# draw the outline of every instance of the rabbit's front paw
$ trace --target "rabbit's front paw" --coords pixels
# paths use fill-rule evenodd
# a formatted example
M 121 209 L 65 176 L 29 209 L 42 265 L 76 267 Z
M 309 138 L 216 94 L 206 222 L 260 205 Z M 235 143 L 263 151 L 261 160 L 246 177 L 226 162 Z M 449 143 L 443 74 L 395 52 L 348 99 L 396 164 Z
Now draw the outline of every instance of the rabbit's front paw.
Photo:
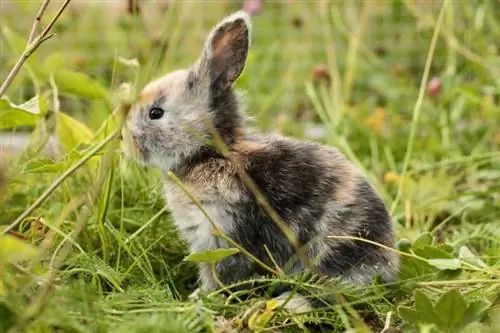
M 189 300 L 192 301 L 196 301 L 200 299 L 200 296 L 201 290 L 202 289 L 198 288 L 194 290 L 188 297 Z

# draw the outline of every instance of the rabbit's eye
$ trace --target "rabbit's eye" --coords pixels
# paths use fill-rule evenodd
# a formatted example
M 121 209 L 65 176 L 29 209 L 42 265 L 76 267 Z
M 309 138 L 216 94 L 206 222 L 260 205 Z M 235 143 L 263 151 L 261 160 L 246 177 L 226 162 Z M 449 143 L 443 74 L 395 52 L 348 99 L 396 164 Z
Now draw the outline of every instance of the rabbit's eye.
M 155 120 L 159 119 L 163 116 L 164 112 L 162 109 L 158 108 L 155 107 L 155 108 L 150 109 L 149 114 L 149 118 L 153 120 Z

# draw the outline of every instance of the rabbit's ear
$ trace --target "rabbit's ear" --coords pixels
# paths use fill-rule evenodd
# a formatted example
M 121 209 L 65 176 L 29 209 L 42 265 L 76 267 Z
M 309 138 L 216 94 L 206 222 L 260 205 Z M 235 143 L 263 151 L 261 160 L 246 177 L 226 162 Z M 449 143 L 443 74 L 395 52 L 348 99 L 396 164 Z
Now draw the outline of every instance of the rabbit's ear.
M 250 17 L 243 11 L 239 11 L 223 19 L 211 32 L 205 43 L 205 47 L 196 67 L 197 76 L 202 80 L 208 79 L 212 87 L 218 90 L 224 90 L 234 82 L 239 76 L 244 68 L 250 44 L 251 26 Z

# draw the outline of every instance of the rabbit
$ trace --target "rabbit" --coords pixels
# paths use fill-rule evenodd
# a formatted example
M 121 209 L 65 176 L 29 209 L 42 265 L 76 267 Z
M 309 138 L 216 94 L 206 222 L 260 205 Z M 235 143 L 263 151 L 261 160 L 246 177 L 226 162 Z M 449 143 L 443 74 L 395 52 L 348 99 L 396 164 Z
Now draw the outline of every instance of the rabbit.
M 209 292 L 221 288 L 217 281 L 227 285 L 266 273 L 262 266 L 254 262 L 256 258 L 270 267 L 279 266 L 287 274 L 304 272 L 308 265 L 320 274 L 361 285 L 370 283 L 376 275 L 387 281 L 395 280 L 398 264 L 398 255 L 388 249 L 394 245 L 394 233 L 390 216 L 383 202 L 374 189 L 357 168 L 335 148 L 314 142 L 289 138 L 276 134 L 260 134 L 248 127 L 241 94 L 233 88 L 233 84 L 243 71 L 251 42 L 251 23 L 249 15 L 243 11 L 237 11 L 222 19 L 208 35 L 201 55 L 189 68 L 176 70 L 147 84 L 128 112 L 123 132 L 126 152 L 145 165 L 160 169 L 165 176 L 164 193 L 175 224 L 193 252 L 233 247 L 229 242 L 215 234 L 206 213 L 219 229 L 254 257 L 253 259 L 241 252 L 225 258 L 215 265 L 216 280 L 210 264 L 199 263 L 200 292 Z M 258 188 L 265 200 L 305 249 L 303 259 L 286 266 L 296 255 L 296 249 L 289 237 L 270 216 L 250 186 L 244 175 Z M 204 212 L 198 208 L 191 198 L 167 175 L 173 173 L 203 208 Z M 301 308 L 310 308 L 301 295 L 295 295 L 287 309 L 297 305 Z M 385 245 L 383 247 L 353 239 L 334 239 L 327 236 L 349 236 L 363 238 Z M 211 143 L 217 138 L 226 146 L 226 152 Z M 291 292 L 285 291 L 275 299 L 281 300 Z

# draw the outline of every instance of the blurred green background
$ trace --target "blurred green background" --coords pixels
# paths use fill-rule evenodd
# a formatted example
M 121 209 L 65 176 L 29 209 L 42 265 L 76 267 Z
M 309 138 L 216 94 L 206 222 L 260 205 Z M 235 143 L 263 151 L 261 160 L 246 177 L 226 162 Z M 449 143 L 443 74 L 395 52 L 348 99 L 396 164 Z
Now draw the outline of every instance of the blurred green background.
M 222 315 L 233 328 L 304 330 L 302 322 L 313 321 L 331 325 L 334 332 L 349 327 L 379 331 L 386 325 L 406 331 L 427 332 L 419 326 L 429 323 L 431 332 L 494 331 L 500 327 L 493 319 L 498 317 L 498 285 L 500 221 L 500 2 L 495 0 L 473 1 L 371 0 L 357 1 L 114 1 L 72 1 L 52 29 L 55 34 L 34 52 L 5 94 L 16 106 L 38 96 L 44 113 L 35 123 L 3 127 L 0 145 L 7 183 L 2 187 L 0 225 L 10 225 L 56 180 L 102 140 L 114 120 L 117 90 L 126 82 L 140 89 L 146 82 L 196 61 L 210 27 L 224 16 L 243 7 L 253 16 L 253 40 L 248 62 L 236 86 L 245 93 L 247 109 L 258 129 L 338 146 L 367 175 L 391 209 L 401 251 L 406 251 L 394 298 L 388 299 L 380 286 L 345 292 L 349 296 L 346 305 L 322 310 L 301 319 L 280 314 L 249 323 L 243 315 L 254 301 L 227 304 L 216 296 L 196 305 L 185 299 L 196 285 L 194 265 L 182 261 L 187 248 L 173 227 L 161 193 L 160 174 L 123 158 L 117 143 L 107 164 L 100 153 L 51 191 L 49 196 L 12 230 L 23 242 L 0 248 L 0 259 L 25 250 L 24 243 L 39 255 L 20 262 L 0 261 L 0 332 L 22 328 L 32 332 L 175 332 L 223 330 L 212 322 Z M 40 1 L 0 1 L 0 81 L 4 79 L 24 49 Z M 41 293 L 40 280 L 47 277 L 74 229 L 82 231 L 54 271 L 53 292 Z M 53 159 L 39 153 L 42 141 L 51 135 L 62 144 L 62 151 Z M 62 2 L 53 0 L 40 25 L 45 27 Z M 29 146 L 12 148 L 12 134 L 22 134 Z M 451 310 L 426 305 L 425 301 L 450 303 Z M 452 312 L 455 319 L 442 323 L 439 318 Z M 432 35 L 436 34 L 435 52 L 430 53 Z M 424 260 L 445 260 L 449 267 Z M 471 319 L 462 319 L 465 312 L 478 314 Z M 90 200 L 96 187 L 101 192 Z

